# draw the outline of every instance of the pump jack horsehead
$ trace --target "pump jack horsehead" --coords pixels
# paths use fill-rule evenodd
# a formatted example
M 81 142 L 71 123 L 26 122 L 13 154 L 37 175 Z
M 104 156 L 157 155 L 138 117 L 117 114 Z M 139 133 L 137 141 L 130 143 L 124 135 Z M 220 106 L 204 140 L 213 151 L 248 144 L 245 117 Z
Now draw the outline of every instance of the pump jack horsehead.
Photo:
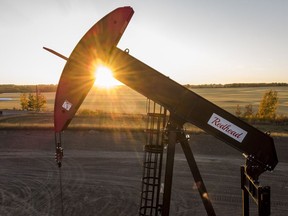
M 174 125 L 175 128 L 182 128 L 184 123 L 191 123 L 200 128 L 241 152 L 246 157 L 245 172 L 253 182 L 257 181 L 260 174 L 267 170 L 272 171 L 278 163 L 277 156 L 273 140 L 270 136 L 258 130 L 200 96 L 167 77 L 135 58 L 125 51 L 120 50 L 117 45 L 129 22 L 134 13 L 132 7 L 122 7 L 116 9 L 108 14 L 95 24 L 82 38 L 76 46 L 68 58 L 50 49 L 43 47 L 47 50 L 59 56 L 67 61 L 62 73 L 58 86 L 56 94 L 54 112 L 54 124 L 56 148 L 56 160 L 60 168 L 62 162 L 63 150 L 61 146 L 61 132 L 66 129 L 80 106 L 93 85 L 95 68 L 102 64 L 107 66 L 112 69 L 115 78 L 129 87 L 166 108 L 170 114 L 170 125 Z M 216 215 L 206 192 L 206 198 L 202 199 L 208 215 Z M 189 164 L 190 168 L 195 180 L 197 175 L 201 177 L 199 172 L 192 172 L 196 170 Z M 185 146 L 188 153 L 185 157 L 189 160 L 189 151 L 193 157 L 189 144 Z M 200 195 L 203 195 L 204 188 L 198 188 Z M 168 215 L 169 211 L 162 210 L 162 215 Z M 182 136 L 177 131 L 176 136 Z

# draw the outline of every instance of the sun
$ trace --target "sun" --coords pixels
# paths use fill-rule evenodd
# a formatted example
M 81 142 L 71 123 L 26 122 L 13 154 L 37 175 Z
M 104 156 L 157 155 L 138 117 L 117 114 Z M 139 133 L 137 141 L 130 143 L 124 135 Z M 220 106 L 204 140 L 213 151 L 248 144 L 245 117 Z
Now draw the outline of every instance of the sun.
M 122 84 L 122 83 L 117 80 L 113 77 L 113 73 L 108 67 L 104 66 L 101 65 L 96 68 L 95 75 L 95 79 L 94 86 L 101 88 L 109 89 Z

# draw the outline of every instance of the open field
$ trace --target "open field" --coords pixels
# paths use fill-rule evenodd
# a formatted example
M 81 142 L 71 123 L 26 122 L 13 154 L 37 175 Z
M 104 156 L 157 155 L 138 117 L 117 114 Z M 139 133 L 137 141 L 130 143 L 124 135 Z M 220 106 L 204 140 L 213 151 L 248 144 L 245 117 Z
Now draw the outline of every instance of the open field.
M 64 155 L 62 170 L 63 201 L 64 215 L 87 216 L 101 215 L 110 216 L 128 216 L 137 215 L 140 199 L 143 152 L 142 147 L 145 142 L 145 136 L 142 132 L 124 131 L 112 131 L 85 130 L 71 131 L 67 130 L 63 135 Z M 52 216 L 61 215 L 61 205 L 58 169 L 54 161 L 54 136 L 52 131 L 46 130 L 0 130 L 0 215 L 11 216 L 36 216 L 43 215 Z M 211 198 L 216 214 L 222 216 L 241 215 L 240 165 L 244 164 L 244 159 L 239 152 L 208 135 L 203 133 L 198 135 L 192 134 L 190 144 L 193 151 L 204 181 Z M 176 216 L 205 215 L 205 211 L 183 153 L 177 144 L 175 158 L 172 197 L 170 215 Z M 273 173 L 265 173 L 260 176 L 260 181 L 263 186 L 267 185 L 271 186 L 271 207 L 272 215 L 279 216 L 288 216 L 288 150 L 288 137 L 274 137 L 279 159 L 279 163 Z M 252 202 L 250 206 L 252 216 L 257 215 L 255 206 Z
M 256 112 L 263 95 L 267 90 L 272 89 L 278 91 L 279 103 L 279 107 L 276 113 L 288 116 L 288 87 L 273 87 L 269 88 L 263 87 L 247 87 L 243 88 L 205 88 L 191 89 L 196 93 L 228 111 L 234 114 L 238 104 L 242 107 L 249 104 L 253 104 L 253 110 Z M 92 89 L 79 109 L 85 109 L 118 113 L 146 114 L 146 98 L 125 86 L 122 86 L 118 88 L 110 90 L 99 90 Z M 19 93 L 4 93 L 0 95 L 0 109 L 20 109 Z M 55 92 L 43 93 L 47 99 L 47 111 L 53 111 L 54 104 Z M 9 99 L 11 100 L 1 101 L 1 98 Z
M 78 130 L 92 130 L 90 129 L 105 131 L 105 130 L 114 131 L 132 130 L 133 131 L 145 131 L 147 124 L 147 114 L 132 114 L 110 113 L 97 113 L 90 116 L 76 115 L 73 119 L 69 126 L 69 129 Z M 4 110 L 0 119 L 0 130 L 11 129 L 46 129 L 53 130 L 53 112 L 42 112 L 38 113 L 21 111 Z M 265 123 L 259 124 L 261 123 L 254 124 L 253 126 L 264 132 L 269 131 L 272 136 L 284 136 L 288 137 L 288 122 L 280 123 L 271 123 L 269 124 Z M 187 131 L 195 134 L 204 133 L 201 129 L 191 124 L 187 123 L 183 126 Z

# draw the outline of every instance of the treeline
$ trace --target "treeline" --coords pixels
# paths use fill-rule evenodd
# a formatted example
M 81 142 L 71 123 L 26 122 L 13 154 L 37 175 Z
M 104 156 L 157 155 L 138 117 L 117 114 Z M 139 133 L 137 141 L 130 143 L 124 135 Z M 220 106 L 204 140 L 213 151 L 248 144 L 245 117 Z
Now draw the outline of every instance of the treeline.
M 30 85 L 21 85 L 7 84 L 3 84 L 1 85 L 0 86 L 0 94 L 3 93 L 28 93 L 35 92 L 37 87 L 39 92 L 56 92 L 57 88 L 57 85 L 51 84 Z M 252 87 L 287 87 L 288 83 L 233 83 L 229 84 L 205 84 L 195 85 L 189 84 L 183 85 L 187 88 L 231 88 Z
M 287 87 L 288 85 L 288 83 L 232 83 L 230 84 L 207 84 L 193 85 L 189 84 L 183 85 L 187 88 L 233 88 L 250 87 Z
M 57 85 L 50 84 L 32 85 L 19 85 L 7 84 L 5 85 L 0 85 L 0 93 L 28 93 L 35 92 L 37 88 L 39 92 L 56 92 L 57 86 Z

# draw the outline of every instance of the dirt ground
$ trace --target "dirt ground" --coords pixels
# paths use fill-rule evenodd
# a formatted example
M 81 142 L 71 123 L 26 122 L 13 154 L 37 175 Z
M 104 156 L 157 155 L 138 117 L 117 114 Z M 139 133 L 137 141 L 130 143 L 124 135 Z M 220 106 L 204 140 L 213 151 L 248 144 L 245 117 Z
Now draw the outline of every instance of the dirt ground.
M 64 153 L 63 165 L 61 169 L 64 215 L 96 215 L 119 216 L 138 215 L 141 185 L 143 153 L 143 146 L 145 142 L 145 134 L 140 132 L 123 131 L 119 132 L 87 130 L 83 131 L 71 131 L 67 130 L 62 137 Z M 43 130 L 0 130 L 0 216 L 6 216 L 61 215 L 61 197 L 59 179 L 60 175 L 54 159 L 54 136 L 53 131 Z M 209 135 L 205 134 L 191 135 L 190 143 L 194 154 L 217 215 L 241 215 L 240 165 L 244 164 L 244 159 L 240 153 Z M 175 158 L 172 195 L 170 215 L 185 216 L 206 214 L 185 158 L 180 146 L 177 146 Z M 288 215 L 288 137 L 274 137 L 279 163 L 273 173 L 265 173 L 260 176 L 260 181 L 263 186 L 267 185 L 271 186 L 271 207 L 272 215 L 281 216 Z M 251 215 L 257 215 L 256 205 L 250 203 Z

